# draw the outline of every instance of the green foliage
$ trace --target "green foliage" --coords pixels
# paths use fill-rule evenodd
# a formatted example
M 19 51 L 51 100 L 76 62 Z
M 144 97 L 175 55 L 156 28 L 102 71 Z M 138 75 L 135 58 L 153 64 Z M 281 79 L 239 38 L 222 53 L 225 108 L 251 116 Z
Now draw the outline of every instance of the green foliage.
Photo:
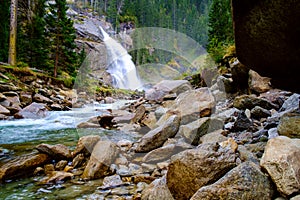
M 233 31 L 231 11 L 231 7 L 230 0 L 213 0 L 211 8 L 209 14 L 209 29 L 208 40 L 209 42 L 207 48 L 208 52 L 217 63 L 221 62 L 224 54 L 226 53 L 226 49 L 230 46 L 234 44 L 234 36 Z
M 7 0 L 4 0 L 0 1 L 0 31 L 0 61 L 3 62 L 7 62 L 8 58 L 8 49 L 9 31 L 9 10 L 10 2 Z

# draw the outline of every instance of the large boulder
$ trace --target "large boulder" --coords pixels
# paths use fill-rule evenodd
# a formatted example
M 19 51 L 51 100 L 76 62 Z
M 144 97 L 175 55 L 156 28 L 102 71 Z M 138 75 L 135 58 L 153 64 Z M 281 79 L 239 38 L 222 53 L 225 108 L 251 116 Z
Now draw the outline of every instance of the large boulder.
M 287 137 L 283 136 L 278 136 L 280 137 L 273 138 L 269 140 L 265 148 L 265 151 L 260 162 L 260 164 L 269 174 L 276 185 L 279 192 L 286 196 L 290 195 L 294 193 L 300 193 L 300 178 L 299 174 L 300 168 L 300 139 L 291 139 Z
M 48 110 L 45 104 L 37 103 L 35 103 L 35 102 L 24 108 L 19 112 L 14 115 L 15 118 L 29 118 L 36 119 L 46 117 L 48 113 Z
M 110 165 L 113 163 L 117 156 L 119 152 L 119 150 L 118 146 L 114 143 L 110 141 L 98 141 L 93 150 L 91 156 L 83 173 L 82 177 L 88 179 L 94 179 L 101 178 L 111 173 L 110 169 Z
M 85 155 L 90 155 L 92 152 L 94 147 L 97 143 L 101 139 L 99 135 L 87 135 L 89 136 L 84 136 L 80 138 L 78 142 L 74 151 L 73 152 L 73 157 L 81 153 L 87 154 Z
M 233 169 L 229 172 L 223 177 L 216 182 L 211 185 L 205 186 L 199 189 L 193 196 L 190 200 L 200 200 L 223 199 L 238 199 L 249 200 L 256 199 L 267 200 L 271 200 L 274 192 L 271 181 L 269 179 L 265 174 L 260 171 L 259 166 L 251 162 L 244 162 L 237 167 Z
M 135 151 L 139 153 L 144 152 L 148 152 L 162 146 L 165 141 L 169 138 L 175 136 L 179 128 L 180 124 L 180 118 L 179 116 L 175 114 L 170 116 L 165 123 L 158 127 L 150 131 L 139 140 L 135 149 Z
M 178 95 L 183 92 L 191 90 L 192 88 L 191 84 L 186 80 L 163 80 L 155 85 L 155 86 L 147 91 L 146 90 L 145 98 L 148 100 L 154 100 L 156 101 L 161 100 L 168 94 L 174 94 Z
M 208 184 L 217 180 L 226 173 L 230 170 L 235 167 L 236 163 L 236 153 L 235 155 L 236 148 L 232 148 L 233 144 L 227 141 L 222 144 L 212 143 L 208 143 L 199 145 L 198 148 L 184 151 L 172 157 L 167 174 L 167 184 L 172 194 L 175 199 L 188 199 L 192 197 L 196 193 L 198 189 Z
M 182 93 L 176 98 L 175 103 L 171 108 L 171 110 L 173 110 L 178 111 L 181 115 L 181 124 L 186 124 L 190 122 L 194 121 L 200 118 L 201 117 L 205 117 L 211 115 L 215 107 L 216 102 L 215 101 L 214 97 L 209 89 L 210 88 L 203 87 L 205 88 L 200 88 L 196 90 L 189 91 L 184 93 Z
M 236 50 L 238 58 L 243 64 L 256 71 L 263 76 L 271 77 L 272 79 L 271 83 L 278 87 L 292 90 L 300 92 L 300 88 L 298 85 L 298 77 L 300 64 L 300 37 L 300 21 L 295 19 L 300 19 L 300 5 L 299 1 L 271 0 L 256 1 L 250 0 L 232 0 Z
M 32 175 L 34 171 L 38 166 L 42 166 L 45 164 L 50 162 L 51 160 L 49 156 L 45 154 L 28 154 L 30 155 L 25 155 L 21 157 L 15 159 L 6 163 L 0 167 L 0 181 L 19 177 Z

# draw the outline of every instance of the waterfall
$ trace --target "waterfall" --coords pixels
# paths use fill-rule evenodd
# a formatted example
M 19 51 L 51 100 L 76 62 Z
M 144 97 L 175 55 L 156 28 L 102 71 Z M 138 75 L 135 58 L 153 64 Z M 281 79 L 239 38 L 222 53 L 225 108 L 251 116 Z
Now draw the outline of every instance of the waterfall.
M 103 27 L 99 27 L 101 31 L 103 37 L 103 41 L 106 47 L 108 56 L 107 63 L 107 72 L 112 76 L 113 82 L 113 86 L 117 88 L 134 90 L 142 88 L 142 84 L 138 76 L 138 74 L 135 66 L 132 60 L 132 58 L 128 53 L 124 47 L 108 35 L 102 28 Z

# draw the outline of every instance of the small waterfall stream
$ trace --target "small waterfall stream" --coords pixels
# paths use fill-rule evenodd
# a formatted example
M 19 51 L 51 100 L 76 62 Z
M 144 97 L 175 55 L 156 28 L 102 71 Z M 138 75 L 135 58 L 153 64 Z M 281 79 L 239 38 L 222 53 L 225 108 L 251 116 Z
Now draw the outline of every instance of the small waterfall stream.
M 107 69 L 108 73 L 110 73 L 113 79 L 113 84 L 116 88 L 136 90 L 137 89 L 142 89 L 142 83 L 138 76 L 138 74 L 135 65 L 132 60 L 132 58 L 124 47 L 108 35 L 102 28 L 103 27 L 99 27 L 103 36 L 103 40 L 105 45 L 107 49 L 107 54 L 108 59 L 107 61 L 108 65 Z

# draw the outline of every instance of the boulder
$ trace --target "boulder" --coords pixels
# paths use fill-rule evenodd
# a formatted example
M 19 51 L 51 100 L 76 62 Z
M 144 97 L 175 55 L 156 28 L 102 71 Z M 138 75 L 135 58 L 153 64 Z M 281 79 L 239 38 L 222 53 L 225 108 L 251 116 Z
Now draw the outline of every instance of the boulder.
M 158 83 L 150 89 L 146 91 L 145 98 L 145 99 L 150 100 L 159 101 L 163 100 L 164 96 L 174 93 L 178 95 L 186 91 L 188 91 L 192 89 L 192 87 L 188 80 L 164 80 Z
M 168 118 L 168 119 L 164 124 L 150 131 L 139 140 L 135 149 L 135 151 L 140 153 L 143 152 L 148 152 L 152 150 L 162 146 L 165 141 L 169 138 L 175 136 L 179 128 L 180 122 L 180 117 L 177 115 L 173 115 Z
M 287 196 L 296 193 L 300 193 L 300 178 L 299 174 L 300 168 L 300 139 L 291 139 L 287 137 L 283 136 L 278 136 L 280 137 L 273 138 L 269 140 L 265 148 L 265 151 L 261 159 L 260 164 L 268 173 L 277 187 L 277 190 L 282 194 Z
M 4 164 L 0 167 L 0 180 L 6 180 L 19 177 L 32 175 L 35 169 L 38 167 L 50 162 L 51 160 L 49 156 L 45 154 L 28 154 L 30 155 L 26 155 L 17 158 Z
M 298 112 L 293 112 L 291 113 L 287 113 L 282 116 L 280 120 L 280 122 L 278 126 L 278 131 L 279 135 L 281 135 L 293 138 L 300 138 L 300 113 Z
M 166 178 L 165 176 L 160 179 L 157 179 L 153 181 L 150 185 L 143 190 L 141 199 L 146 200 L 146 199 L 149 200 L 174 200 L 174 199 L 166 184 Z
M 170 144 L 165 146 L 164 146 L 153 150 L 148 153 L 143 157 L 142 162 L 149 163 L 155 163 L 169 159 L 172 155 L 177 154 L 173 151 L 175 150 L 175 146 L 174 144 Z
M 256 72 L 252 70 L 250 70 L 249 73 L 249 88 L 254 92 L 259 93 L 263 93 L 269 91 L 271 89 L 270 84 L 271 79 L 267 77 L 263 77 L 261 76 Z
M 72 154 L 73 154 L 73 158 L 74 157 L 78 154 L 84 153 L 90 155 L 93 150 L 94 146 L 98 143 L 99 140 L 101 140 L 100 136 L 96 135 L 87 135 L 89 136 L 84 136 L 80 138 L 77 144 L 75 149 Z
M 214 143 L 201 144 L 195 149 L 187 150 L 180 153 L 172 157 L 168 168 L 167 177 L 167 184 L 175 200 L 176 199 L 188 199 L 192 197 L 200 188 L 208 184 L 217 180 L 221 177 L 231 169 L 236 166 L 236 157 L 235 152 L 236 148 L 231 147 L 233 143 L 227 142 L 222 145 Z
M 48 104 L 53 103 L 53 101 L 47 97 L 44 96 L 40 94 L 35 94 L 33 97 L 33 101 L 37 102 L 38 103 L 50 103 Z
M 298 94 L 294 94 L 292 95 L 285 101 L 280 109 L 280 111 L 282 111 L 295 110 L 299 108 L 300 102 L 300 95 Z
M 300 92 L 300 89 L 298 85 L 298 80 L 300 57 L 300 46 L 299 48 L 300 40 L 300 21 L 295 19 L 300 19 L 300 5 L 298 1 L 272 0 L 257 1 L 247 0 L 242 1 L 238 0 L 233 0 L 232 3 L 236 51 L 238 58 L 243 64 L 264 76 L 272 78 L 271 84 L 277 87 Z
M 268 109 L 277 108 L 277 105 L 276 105 L 265 99 L 257 97 L 254 95 L 240 95 L 242 96 L 237 96 L 234 100 L 233 104 L 235 108 L 246 110 L 246 109 L 250 109 L 250 110 L 256 106 L 259 106 L 265 109 Z
M 271 116 L 271 112 L 270 111 L 259 106 L 255 106 L 251 111 L 251 116 L 256 119 L 266 118 L 270 116 Z
M 119 153 L 119 151 L 118 146 L 114 143 L 110 141 L 98 141 L 93 150 L 89 161 L 88 162 L 86 167 L 82 175 L 82 178 L 89 179 L 94 179 L 101 178 L 110 174 L 111 174 L 110 167 L 110 166 L 114 161 Z
M 274 192 L 271 181 L 270 182 L 269 177 L 262 173 L 257 165 L 251 162 L 245 162 L 230 171 L 224 176 L 216 182 L 210 185 L 201 188 L 192 196 L 191 200 L 200 200 L 223 199 L 236 199 L 251 200 L 255 199 L 266 200 L 271 200 L 273 196 Z
M 18 113 L 16 113 L 14 117 L 17 118 L 28 118 L 37 119 L 42 118 L 47 116 L 48 112 L 47 108 L 45 104 L 35 103 L 35 102 L 24 108 Z
M 56 160 L 70 159 L 72 156 L 70 151 L 69 148 L 62 144 L 51 145 L 47 144 L 41 144 L 35 147 L 40 153 L 44 153 L 48 155 L 52 158 Z
M 215 131 L 214 132 L 208 133 L 201 137 L 200 139 L 200 143 L 214 143 L 226 141 L 228 138 L 224 136 L 225 131 L 221 129 Z
M 0 114 L 7 115 L 11 114 L 10 113 L 10 111 L 6 108 L 4 106 L 0 105 Z
M 180 126 L 178 133 L 178 135 L 183 136 L 186 140 L 189 143 L 196 146 L 200 143 L 199 142 L 200 138 L 210 132 L 212 132 L 216 130 L 224 128 L 223 127 L 223 122 L 220 120 L 213 118 L 204 117 L 197 120 L 188 124 Z
M 181 116 L 181 124 L 186 124 L 190 122 L 194 121 L 202 117 L 205 117 L 210 115 L 213 111 L 215 107 L 215 101 L 214 97 L 210 91 L 209 88 L 203 87 L 205 88 L 201 88 L 183 93 L 182 93 L 176 98 L 175 103 L 170 109 L 170 110 L 174 110 L 179 112 Z

